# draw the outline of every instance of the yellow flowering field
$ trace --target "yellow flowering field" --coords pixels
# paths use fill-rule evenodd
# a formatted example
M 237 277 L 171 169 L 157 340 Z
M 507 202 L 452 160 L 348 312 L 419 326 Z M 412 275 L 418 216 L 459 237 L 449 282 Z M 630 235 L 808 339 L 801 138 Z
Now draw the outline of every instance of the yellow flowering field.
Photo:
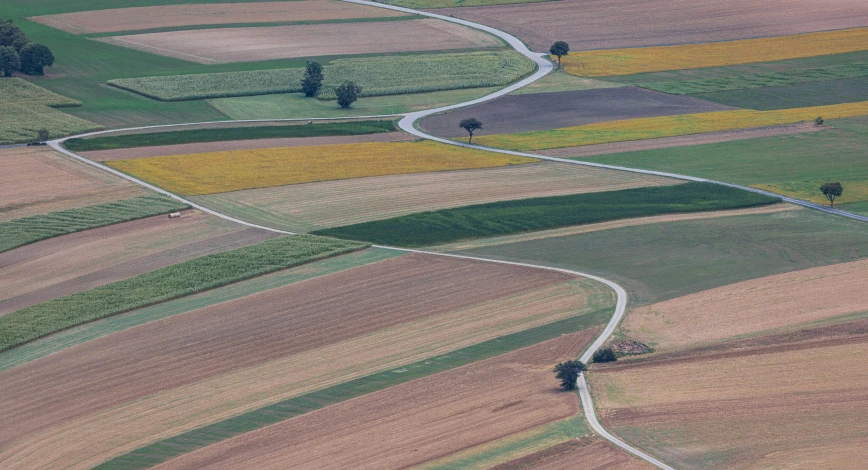
M 331 180 L 399 174 L 496 167 L 532 162 L 536 159 L 497 154 L 425 141 L 411 142 L 377 142 L 231 151 L 167 156 L 106 162 L 109 166 L 181 195 L 200 195 L 267 187 Z
M 844 30 L 810 33 L 764 38 L 711 43 L 592 51 L 570 53 L 562 59 L 564 70 L 574 75 L 592 77 L 618 75 L 752 63 L 852 52 L 868 49 L 868 28 L 854 28 Z
M 481 145 L 521 151 L 526 151 L 658 138 L 729 130 L 750 128 L 809 121 L 821 116 L 825 119 L 843 118 L 868 115 L 868 101 L 851 103 L 768 111 L 736 110 L 612 121 L 557 129 L 509 134 L 499 134 L 475 137 L 474 141 Z
M 752 187 L 765 190 L 786 196 L 807 200 L 815 203 L 828 205 L 829 201 L 822 193 L 819 188 L 823 183 L 830 182 L 825 180 L 813 180 L 771 184 L 755 184 L 750 186 Z M 835 200 L 835 205 L 868 201 L 868 180 L 834 180 L 841 182 L 844 189 L 843 195 Z

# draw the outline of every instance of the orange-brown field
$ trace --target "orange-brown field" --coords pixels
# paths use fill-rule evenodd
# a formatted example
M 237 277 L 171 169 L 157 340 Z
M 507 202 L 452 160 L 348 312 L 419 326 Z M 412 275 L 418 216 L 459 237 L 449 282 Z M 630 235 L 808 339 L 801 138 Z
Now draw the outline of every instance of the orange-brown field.
M 502 44 L 496 37 L 463 26 L 434 19 L 421 20 L 276 26 L 270 27 L 227 28 L 178 31 L 98 38 L 101 41 L 167 56 L 204 64 L 255 61 L 315 56 L 420 51 L 434 51 L 448 49 L 474 49 L 498 47 Z
M 190 26 L 194 25 L 318 21 L 326 20 L 404 16 L 404 13 L 342 2 L 335 0 L 303 0 L 303 1 L 170 5 L 162 6 L 120 8 L 49 15 L 29 18 L 34 21 L 59 29 L 77 34 L 127 31 L 160 28 Z
M 197 451 L 157 467 L 161 469 L 223 468 L 244 469 L 324 468 L 406 468 L 578 413 L 577 395 L 560 390 L 550 371 L 554 363 L 576 357 L 593 339 L 599 330 L 593 329 L 561 337 L 557 339 L 463 367 L 414 381 L 319 410 Z
M 197 257 L 240 247 L 275 237 L 275 233 L 245 227 L 194 210 L 184 212 L 180 219 L 169 219 L 163 215 L 94 229 L 45 240 L 0 253 L 0 315 L 8 313 L 42 302 L 103 285 Z
M 0 221 L 4 221 L 56 211 L 140 196 L 149 193 L 145 189 L 105 172 L 75 161 L 44 147 L 19 147 L 21 148 L 0 149 Z

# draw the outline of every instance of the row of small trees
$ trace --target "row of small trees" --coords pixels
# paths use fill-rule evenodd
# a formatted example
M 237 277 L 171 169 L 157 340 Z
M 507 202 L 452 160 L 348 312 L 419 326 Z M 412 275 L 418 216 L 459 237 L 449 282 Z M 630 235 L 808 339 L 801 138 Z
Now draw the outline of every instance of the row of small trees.
M 43 45 L 30 42 L 22 30 L 10 20 L 0 19 L 0 73 L 7 78 L 17 71 L 30 75 L 44 75 L 44 67 L 53 65 L 54 57 L 49 48 Z
M 303 93 L 308 97 L 316 97 L 322 87 L 324 77 L 322 65 L 315 61 L 311 62 L 307 62 L 305 73 L 301 83 Z M 349 108 L 358 98 L 362 91 L 362 87 L 351 81 L 347 80 L 334 89 L 339 106 L 343 108 Z

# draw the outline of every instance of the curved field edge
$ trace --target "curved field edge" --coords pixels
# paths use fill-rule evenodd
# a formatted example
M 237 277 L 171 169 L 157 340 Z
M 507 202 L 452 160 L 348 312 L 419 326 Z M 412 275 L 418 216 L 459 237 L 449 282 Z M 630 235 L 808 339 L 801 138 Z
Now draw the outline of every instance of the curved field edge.
M 676 185 L 516 200 L 490 203 L 422 213 L 340 227 L 314 231 L 313 234 L 366 241 L 379 244 L 412 247 L 444 244 L 468 239 L 500 236 L 622 219 L 677 213 L 725 210 L 762 206 L 777 203 L 779 199 L 710 183 L 691 182 Z
M 392 386 L 458 367 L 555 338 L 567 333 L 572 333 L 603 324 L 608 321 L 614 311 L 612 307 L 511 334 L 438 356 L 380 373 L 374 374 L 271 405 L 146 446 L 97 466 L 96 469 L 141 469 L 148 468 L 203 447 L 331 405 Z
M 0 353 L 0 373 L 9 369 L 63 350 L 70 347 L 143 324 L 265 291 L 294 283 L 327 275 L 404 255 L 404 252 L 375 248 L 363 250 L 323 259 L 304 265 L 279 271 L 187 296 L 113 316 L 64 330 Z
M 216 254 L 208 255 L 93 289 L 35 305 L 0 317 L 0 351 L 4 351 L 62 330 L 99 319 L 222 286 L 242 280 L 305 263 L 366 248 L 367 244 L 310 236 L 287 236 Z

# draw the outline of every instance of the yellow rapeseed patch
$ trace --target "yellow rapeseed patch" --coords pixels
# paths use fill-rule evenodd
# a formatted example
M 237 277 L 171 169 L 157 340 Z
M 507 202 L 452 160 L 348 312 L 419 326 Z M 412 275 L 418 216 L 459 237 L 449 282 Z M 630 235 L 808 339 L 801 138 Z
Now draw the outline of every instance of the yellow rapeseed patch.
M 331 180 L 398 174 L 495 167 L 533 162 L 535 159 L 496 154 L 425 141 L 421 142 L 398 142 L 345 144 L 231 151 L 166 156 L 106 162 L 109 166 L 178 194 L 187 195 L 201 195 L 257 188 Z
M 843 118 L 868 115 L 868 101 L 842 104 L 768 111 L 736 110 L 612 121 L 558 129 L 508 134 L 500 134 L 477 137 L 474 141 L 481 145 L 521 151 L 537 150 L 677 136 L 737 129 L 742 129 L 809 121 L 821 116 L 825 119 Z
M 712 43 L 579 52 L 571 53 L 562 60 L 564 69 L 574 75 L 590 77 L 634 74 L 638 73 L 720 66 L 780 60 L 859 51 L 868 49 L 868 28 L 855 28 L 844 30 Z

